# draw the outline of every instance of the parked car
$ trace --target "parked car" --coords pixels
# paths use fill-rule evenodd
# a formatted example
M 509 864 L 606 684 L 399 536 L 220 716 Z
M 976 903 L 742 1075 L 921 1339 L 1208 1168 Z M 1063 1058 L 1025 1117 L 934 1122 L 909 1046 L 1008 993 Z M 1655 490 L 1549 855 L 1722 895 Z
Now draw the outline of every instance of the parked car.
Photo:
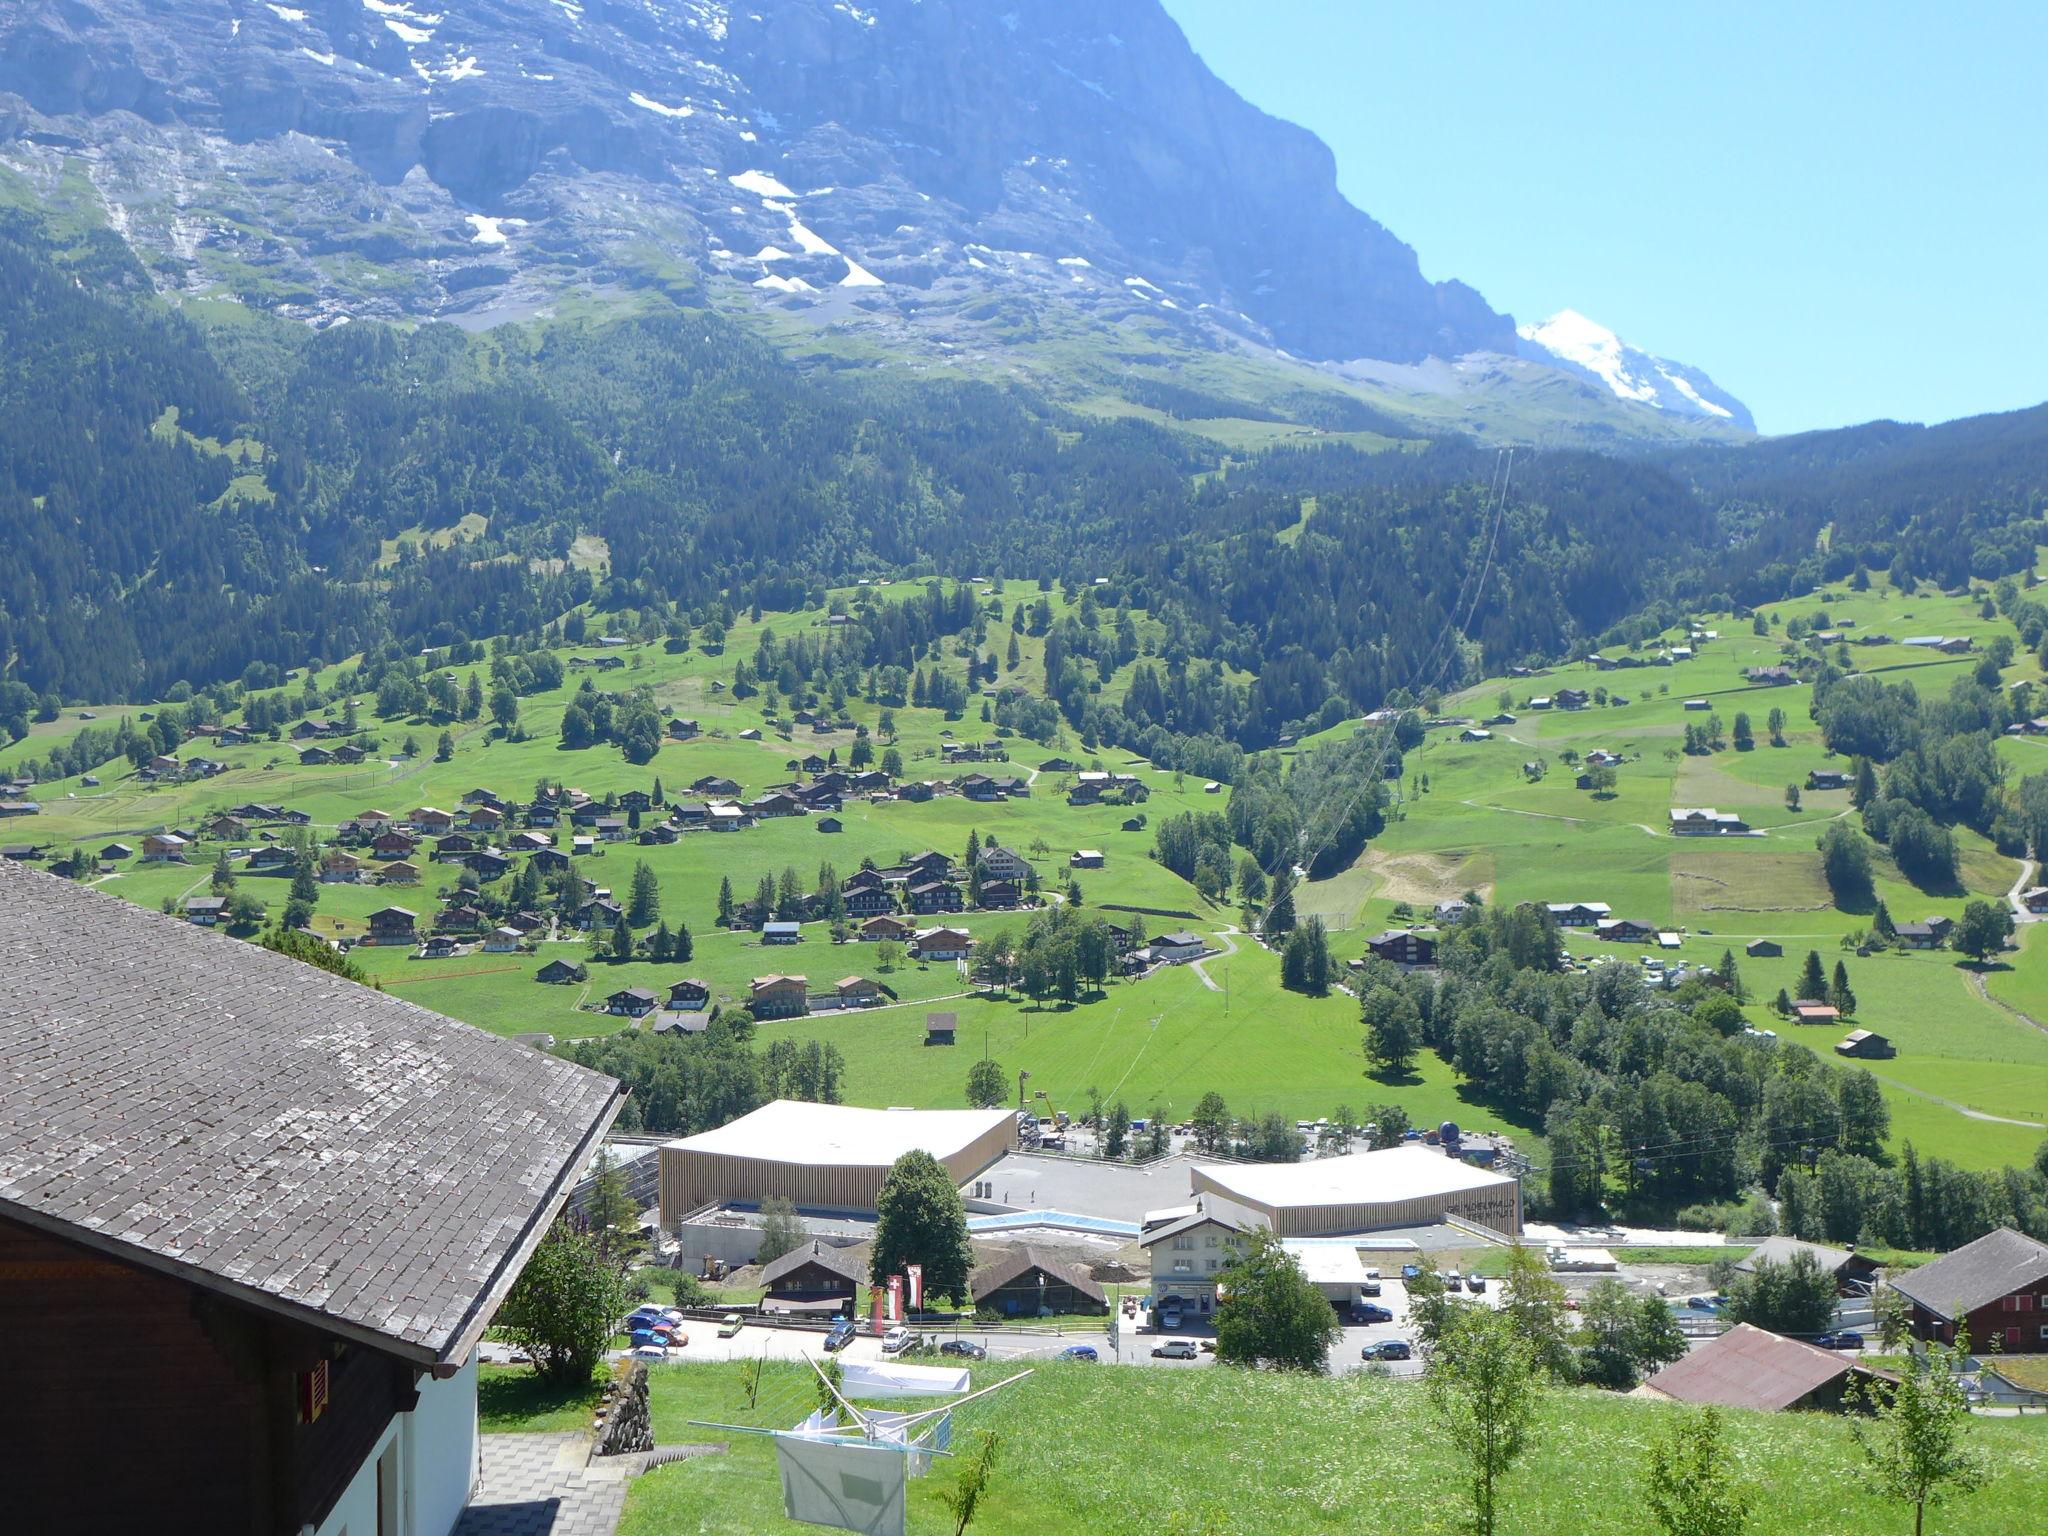
M 1421 1272 L 1420 1267 L 1414 1264 L 1404 1264 L 1401 1269 L 1401 1276 L 1404 1281 L 1411 1281 L 1419 1276 Z
M 1459 1272 L 1455 1270 L 1445 1271 L 1442 1277 L 1444 1285 L 1446 1291 L 1452 1293 L 1461 1292 L 1463 1285 L 1462 1277 Z
M 1374 1279 L 1367 1279 L 1360 1284 L 1360 1292 L 1362 1296 L 1376 1298 L 1382 1296 L 1382 1287 L 1379 1281 Z
M 1354 1323 L 1363 1324 L 1389 1323 L 1393 1321 L 1393 1313 L 1386 1307 L 1369 1303 L 1354 1304 L 1352 1314 Z
M 1159 1328 L 1170 1331 L 1180 1328 L 1183 1323 L 1183 1314 L 1179 1306 L 1170 1304 L 1161 1309 L 1159 1316 Z
M 733 1338 L 741 1332 L 744 1325 L 743 1319 L 739 1313 L 726 1313 L 721 1320 L 718 1329 L 718 1338 Z
M 1194 1341 L 1189 1339 L 1173 1339 L 1153 1348 L 1151 1354 L 1156 1358 L 1179 1359 L 1191 1360 L 1197 1358 L 1198 1350 Z
M 1084 1362 L 1097 1362 L 1100 1356 L 1094 1346 L 1087 1345 L 1073 1345 L 1061 1350 L 1055 1358 L 1065 1360 Z
M 833 1323 L 824 1341 L 823 1347 L 828 1352 L 837 1352 L 845 1348 L 856 1336 L 857 1331 L 854 1324 L 849 1320 L 841 1318 Z
M 1864 1337 L 1859 1331 L 1846 1329 L 1835 1332 L 1824 1334 L 1815 1340 L 1817 1346 L 1826 1349 L 1862 1349 L 1866 1343 Z
M 1361 1358 L 1365 1360 L 1392 1361 L 1406 1361 L 1412 1359 L 1412 1349 L 1408 1342 L 1396 1338 L 1368 1344 L 1362 1348 Z
M 636 1346 L 631 1352 L 631 1358 L 645 1360 L 659 1361 L 667 1359 L 667 1350 L 660 1345 L 650 1343 Z
M 987 1358 L 988 1352 L 985 1346 L 972 1340 L 960 1339 L 951 1339 L 939 1344 L 939 1354 L 979 1361 Z
M 1484 1276 L 1475 1275 L 1470 1277 L 1467 1282 L 1468 1288 L 1473 1294 L 1483 1294 L 1487 1288 L 1487 1282 Z
M 881 1351 L 886 1354 L 898 1354 L 909 1346 L 912 1337 L 908 1329 L 900 1325 L 889 1328 L 882 1338 Z

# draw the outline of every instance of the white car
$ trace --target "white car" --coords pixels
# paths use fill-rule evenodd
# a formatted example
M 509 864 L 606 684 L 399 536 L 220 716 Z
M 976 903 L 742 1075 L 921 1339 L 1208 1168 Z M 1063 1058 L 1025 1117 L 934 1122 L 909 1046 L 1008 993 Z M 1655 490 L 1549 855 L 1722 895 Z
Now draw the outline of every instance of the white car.
M 894 1326 L 885 1332 L 881 1345 L 881 1351 L 886 1354 L 895 1354 L 905 1348 L 910 1338 L 909 1330 L 902 1326 Z
M 662 1361 L 667 1359 L 667 1351 L 661 1346 L 649 1344 L 635 1347 L 631 1352 L 631 1359 Z

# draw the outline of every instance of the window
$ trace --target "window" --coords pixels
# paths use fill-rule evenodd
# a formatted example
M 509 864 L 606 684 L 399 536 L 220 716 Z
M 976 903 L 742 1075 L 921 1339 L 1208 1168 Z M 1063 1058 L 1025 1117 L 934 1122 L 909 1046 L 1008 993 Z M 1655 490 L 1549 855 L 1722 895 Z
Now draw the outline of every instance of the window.
M 1211 1258 L 1206 1261 L 1206 1269 L 1210 1272 L 1216 1272 L 1220 1267 L 1218 1259 Z
M 1190 1251 L 1194 1246 L 1194 1241 L 1191 1235 L 1184 1234 L 1174 1236 L 1172 1246 L 1175 1251 Z

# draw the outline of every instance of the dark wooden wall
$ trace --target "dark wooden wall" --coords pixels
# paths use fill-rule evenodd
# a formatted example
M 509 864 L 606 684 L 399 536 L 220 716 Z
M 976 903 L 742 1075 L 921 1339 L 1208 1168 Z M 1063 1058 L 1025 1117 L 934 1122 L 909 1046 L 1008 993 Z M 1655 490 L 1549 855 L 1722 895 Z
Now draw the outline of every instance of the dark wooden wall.
M 5 1462 L 4 1525 L 7 1530 L 39 1531 L 270 1536 L 317 1523 L 354 1476 L 397 1410 L 409 1404 L 411 1371 L 367 1348 L 340 1349 L 333 1339 L 183 1282 L 0 1218 L 0 1462 Z M 296 1375 L 324 1354 L 330 1355 L 331 1404 L 316 1424 L 298 1424 Z

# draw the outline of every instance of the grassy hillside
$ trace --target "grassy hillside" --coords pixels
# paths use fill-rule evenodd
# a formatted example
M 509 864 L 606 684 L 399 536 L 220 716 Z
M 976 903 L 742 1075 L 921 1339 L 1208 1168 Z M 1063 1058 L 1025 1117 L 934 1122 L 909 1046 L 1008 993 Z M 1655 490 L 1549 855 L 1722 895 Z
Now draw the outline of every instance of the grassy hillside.
M 730 1001 L 759 973 L 801 971 L 817 990 L 859 974 L 896 994 L 888 1008 L 762 1025 L 761 1038 L 831 1039 L 847 1057 L 847 1097 L 860 1103 L 958 1105 L 969 1062 L 984 1051 L 1070 1109 L 1091 1093 L 1183 1117 L 1205 1091 L 1223 1091 L 1235 1113 L 1311 1118 L 1392 1098 L 1418 1121 L 1512 1128 L 1541 1160 L 1540 1126 L 1514 1120 L 1426 1052 L 1412 1081 L 1385 1083 L 1366 1075 L 1354 999 L 1284 992 L 1277 957 L 1239 932 L 1236 906 L 1213 903 L 1148 856 L 1157 824 L 1180 811 L 1221 812 L 1229 796 L 1112 751 L 1091 753 L 1065 732 L 1045 744 L 1009 737 L 1010 771 L 1037 778 L 1029 799 L 847 802 L 841 834 L 820 834 L 814 817 L 769 821 L 738 835 L 689 834 L 671 846 L 600 845 L 584 872 L 623 896 L 641 860 L 660 881 L 662 920 L 691 927 L 696 953 L 688 964 L 596 962 L 585 986 L 541 987 L 532 976 L 551 957 L 586 958 L 581 938 L 539 944 L 538 953 L 425 961 L 393 948 L 357 951 L 380 986 L 502 1034 L 541 1030 L 565 1040 L 632 1026 L 591 1008 L 611 990 L 699 975 Z M 1841 941 L 1869 920 L 1832 906 L 1814 845 L 1821 828 L 1849 812 L 1845 791 L 1805 791 L 1789 810 L 1784 787 L 1831 763 L 1807 714 L 1809 689 L 1750 686 L 1744 669 L 1780 661 L 1785 619 L 1813 611 L 1813 600 L 1764 610 L 1769 635 L 1722 615 L 1692 660 L 1611 672 L 1576 663 L 1524 680 L 1489 680 L 1450 704 L 1469 716 L 1515 713 L 1486 743 L 1436 728 L 1409 757 L 1389 826 L 1348 870 L 1302 887 L 1296 905 L 1330 924 L 1340 960 L 1362 954 L 1364 936 L 1472 888 L 1494 902 L 1592 900 L 1684 935 L 1662 958 L 1710 963 L 1733 948 L 1752 996 L 1750 1022 L 1795 1033 L 1765 1006 L 1781 987 L 1793 989 L 1806 950 L 1847 960 L 1860 1007 L 1853 1023 L 1889 1035 L 1899 1055 L 1871 1064 L 1892 1108 L 1892 1138 L 1976 1168 L 2028 1161 L 2048 1119 L 2048 945 L 2031 926 L 2008 964 L 1980 973 L 1948 952 L 1845 955 Z M 375 760 L 353 769 L 300 767 L 288 741 L 219 749 L 232 771 L 200 784 L 153 788 L 114 763 L 95 790 L 76 778 L 39 786 L 44 815 L 8 826 L 7 837 L 94 848 L 246 800 L 287 803 L 326 829 L 368 808 L 451 807 L 478 785 L 523 802 L 539 779 L 562 780 L 597 796 L 660 783 L 671 799 L 704 774 L 730 776 L 751 792 L 792 777 L 792 759 L 852 751 L 853 734 L 770 728 L 760 704 L 721 688 L 762 637 L 816 632 L 824 616 L 816 610 L 740 620 L 719 655 L 630 644 L 600 687 L 652 689 L 660 713 L 696 716 L 706 734 L 634 766 L 613 746 L 565 750 L 558 725 L 583 673 L 519 703 L 523 741 L 505 741 L 484 722 L 454 725 L 451 760 L 432 760 L 439 721 L 361 717 L 380 745 Z M 1079 873 L 1084 908 L 1149 908 L 1148 933 L 1186 925 L 1207 935 L 1218 956 L 1065 1004 L 981 995 L 953 965 L 881 967 L 875 945 L 833 945 L 823 923 L 790 948 L 713 925 L 720 879 L 744 901 L 761 878 L 792 867 L 807 890 L 825 861 L 842 876 L 932 847 L 961 858 L 970 832 L 1016 849 L 1056 888 L 1075 848 L 1102 849 L 1107 866 Z M 1830 617 L 1852 633 L 1993 635 L 2006 621 L 1981 619 L 1976 596 L 1900 595 L 1880 583 L 1867 594 L 1827 593 Z M 1970 896 L 2002 897 L 2021 870 L 1964 830 L 1960 885 L 1921 891 L 1884 863 L 1878 889 L 1898 921 L 1958 911 Z M 422 887 L 322 886 L 314 926 L 332 937 L 359 933 L 369 912 L 395 901 L 429 914 L 454 884 L 451 866 L 428 864 Z M 908 705 L 892 711 L 907 777 L 952 779 L 941 745 L 991 736 L 975 701 L 958 720 Z M 1153 792 L 1142 808 L 1066 805 L 1061 774 L 1035 770 L 1054 755 L 1137 774 Z M 204 890 L 216 845 L 204 845 L 191 867 L 121 865 L 104 888 L 148 906 Z M 1975 663 L 1896 645 L 1852 648 L 1856 664 L 1935 694 Z M 1757 746 L 1690 757 L 1681 750 L 1689 698 L 1705 698 L 1730 729 L 1738 709 L 1751 715 Z M 1674 805 L 1737 812 L 1762 835 L 1723 839 L 1672 838 L 1665 821 Z M 1601 748 L 1624 755 L 1611 796 L 1578 790 L 1566 755 Z M 81 729 L 72 709 L 0 753 L 0 770 L 42 754 Z M 1566 687 L 1609 690 L 1609 703 L 1577 711 L 1533 711 L 1528 699 Z M 924 1013 L 935 1006 L 957 1014 L 960 1044 L 948 1052 L 924 1047 Z M 1027 634 L 1001 683 L 1040 684 L 1043 642 Z M 2032 739 L 1999 743 L 2014 775 L 2048 766 L 2048 745 Z M 1024 915 L 985 913 L 963 919 L 979 937 L 1024 929 Z M 881 705 L 855 696 L 844 713 L 880 738 Z M 242 886 L 281 907 L 285 881 L 243 876 Z M 1764 720 L 1773 705 L 1786 710 L 1786 745 L 1770 746 Z M 1142 650 L 1162 648 L 1162 626 L 1137 613 Z M 1744 957 L 1754 938 L 1778 941 L 1781 958 Z M 1815 1030 L 1806 1041 L 1830 1062 L 1836 1034 Z M 1569 943 L 1582 959 L 1603 950 L 1582 930 Z M 1113 697 L 1129 682 L 1129 664 L 1102 686 Z M 1606 946 L 1633 964 L 1643 946 Z M 2025 653 L 2008 680 L 2037 671 Z
M 1461 1530 L 1462 1477 L 1413 1382 L 1275 1377 L 1218 1368 L 1144 1369 L 1044 1364 L 1021 1385 L 962 1411 L 957 1431 L 991 1428 L 1001 1440 L 997 1473 L 974 1530 L 988 1536 L 1165 1531 L 1197 1536 L 1376 1529 L 1439 1532 Z M 1526 1457 L 1501 1485 L 1500 1529 L 1534 1536 L 1628 1536 L 1655 1531 L 1641 1498 L 1647 1440 L 1677 1409 L 1599 1392 L 1554 1393 L 1542 1406 Z M 771 1442 L 693 1425 L 688 1421 L 769 1422 L 768 1415 L 745 1416 L 737 1366 L 680 1365 L 650 1371 L 653 1427 L 658 1442 L 726 1441 L 727 1454 L 670 1465 L 633 1483 L 621 1532 L 771 1533 L 804 1530 L 783 1520 Z M 1869 1493 L 1847 1424 L 1825 1415 L 1731 1413 L 1727 1423 L 1745 1480 L 1755 1492 L 1754 1536 L 1848 1536 L 1852 1532 L 1909 1528 L 1911 1515 Z M 2048 1446 L 2038 1422 L 1976 1419 L 1967 1432 L 2000 1469 L 1987 1488 L 1938 1510 L 1930 1528 L 1954 1536 L 2022 1530 L 2048 1470 Z M 486 1369 L 483 1390 L 488 1430 L 575 1429 L 586 1420 L 580 1403 L 549 1407 L 525 1376 Z M 944 1461 L 911 1486 L 909 1530 L 921 1534 L 953 1530 L 935 1494 L 956 1474 Z M 787 1424 L 802 1416 L 810 1394 L 795 1367 L 766 1366 L 759 1401 L 788 1407 Z

